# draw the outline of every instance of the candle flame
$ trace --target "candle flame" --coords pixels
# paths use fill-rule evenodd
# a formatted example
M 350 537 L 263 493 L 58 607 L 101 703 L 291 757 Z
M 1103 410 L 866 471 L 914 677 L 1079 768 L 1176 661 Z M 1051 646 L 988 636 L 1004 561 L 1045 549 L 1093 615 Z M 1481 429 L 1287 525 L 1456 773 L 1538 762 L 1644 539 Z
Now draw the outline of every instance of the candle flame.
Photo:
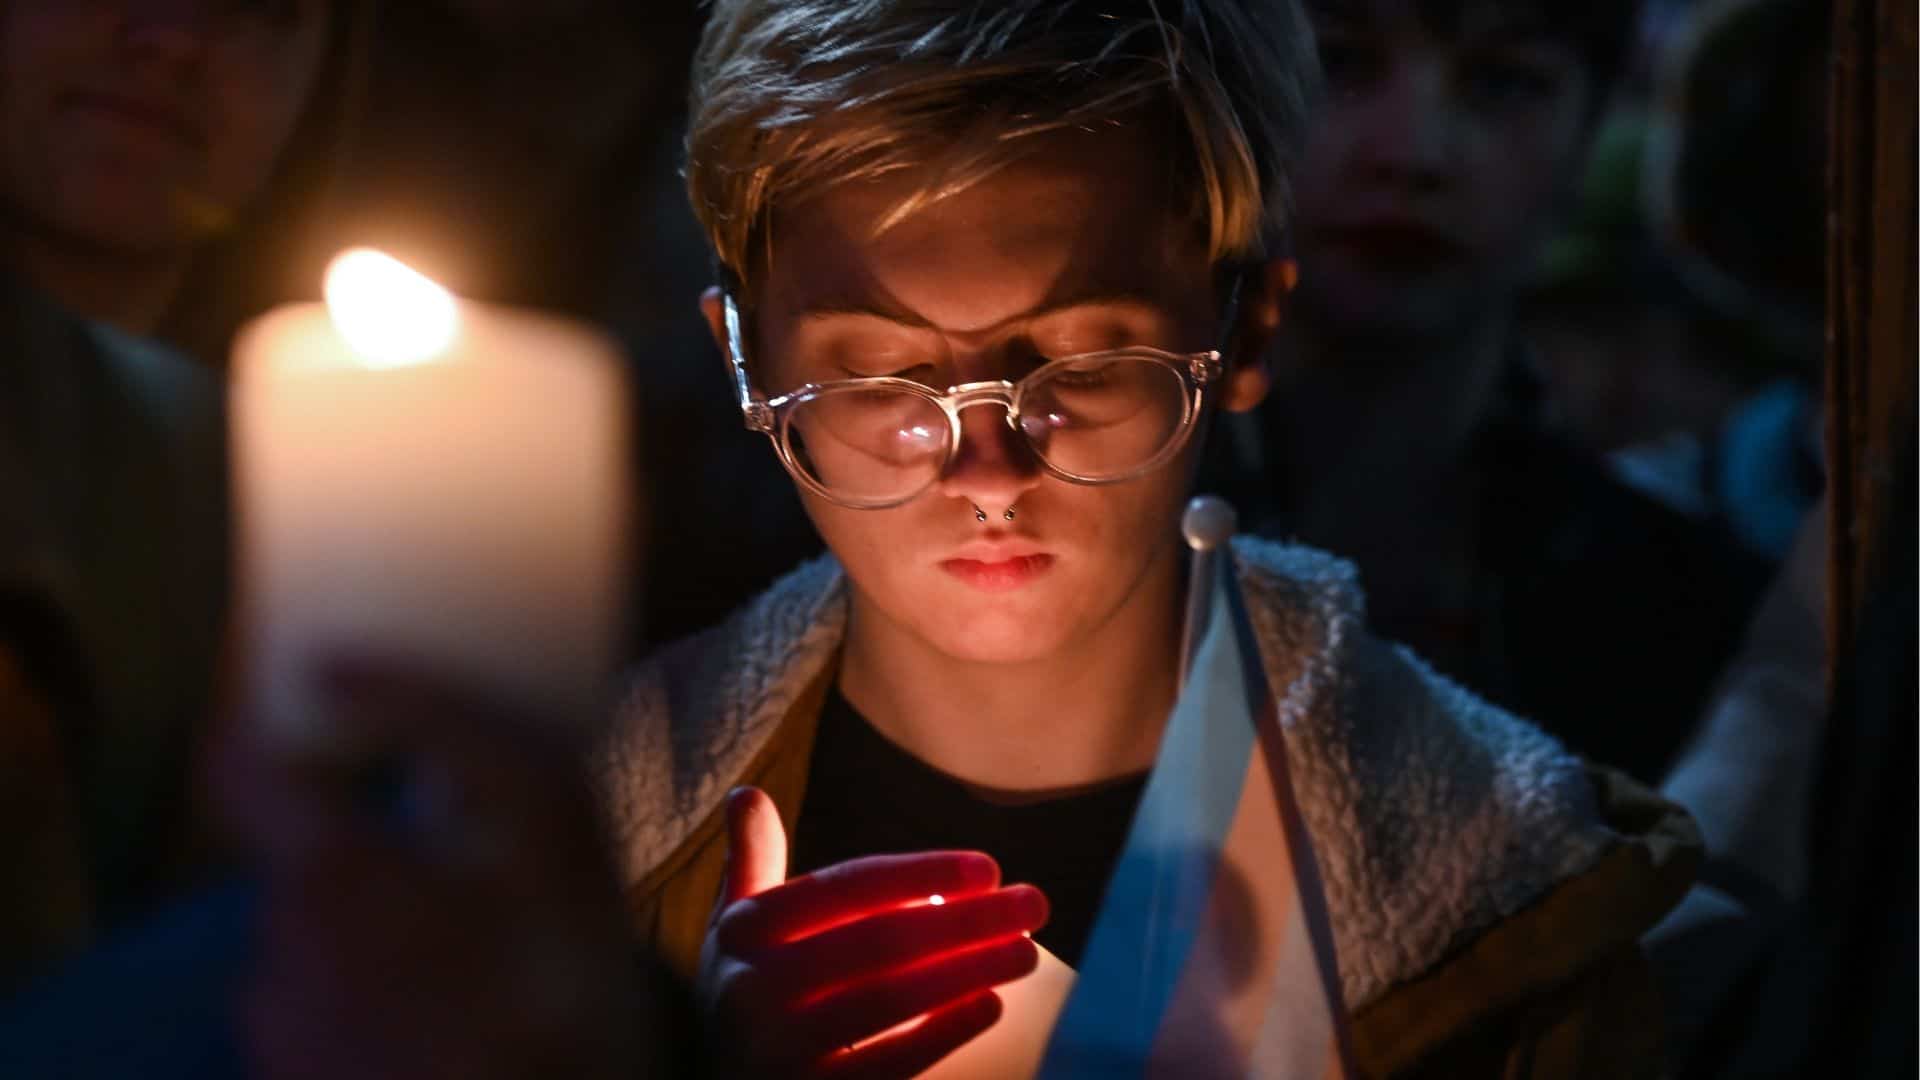
M 324 290 L 331 317 L 340 335 L 370 368 L 392 368 L 427 362 L 447 350 L 458 329 L 457 305 L 451 293 L 398 260 L 374 249 L 360 248 L 341 253 L 331 264 L 326 275 Z

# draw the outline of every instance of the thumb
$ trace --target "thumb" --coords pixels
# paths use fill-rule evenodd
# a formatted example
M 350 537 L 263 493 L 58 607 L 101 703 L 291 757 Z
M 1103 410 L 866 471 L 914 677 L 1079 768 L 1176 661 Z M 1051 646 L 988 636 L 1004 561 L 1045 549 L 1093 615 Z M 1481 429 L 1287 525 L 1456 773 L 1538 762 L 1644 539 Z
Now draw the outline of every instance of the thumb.
M 783 883 L 786 879 L 788 851 L 787 836 L 776 807 L 770 797 L 758 787 L 745 786 L 730 792 L 727 805 L 728 855 L 723 903 L 729 903 L 756 894 Z

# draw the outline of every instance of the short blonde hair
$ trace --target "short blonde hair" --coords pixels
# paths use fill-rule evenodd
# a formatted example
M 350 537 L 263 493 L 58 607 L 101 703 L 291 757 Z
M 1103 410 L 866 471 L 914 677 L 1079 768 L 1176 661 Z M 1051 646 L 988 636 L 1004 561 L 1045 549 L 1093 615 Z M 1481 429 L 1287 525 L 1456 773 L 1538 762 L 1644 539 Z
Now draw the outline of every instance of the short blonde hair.
M 1288 182 L 1320 78 L 1310 26 L 1294 0 L 715 0 L 692 71 L 686 174 L 689 196 L 724 272 L 748 285 L 749 252 L 771 242 L 768 225 L 776 205 L 790 205 L 840 184 L 914 167 L 929 167 L 930 182 L 887 216 L 883 228 L 931 202 L 964 189 L 1020 156 L 1038 135 L 1105 124 L 1157 108 L 1176 118 L 1184 147 L 1170 147 L 1179 181 L 1216 261 L 1258 258 L 1290 206 Z

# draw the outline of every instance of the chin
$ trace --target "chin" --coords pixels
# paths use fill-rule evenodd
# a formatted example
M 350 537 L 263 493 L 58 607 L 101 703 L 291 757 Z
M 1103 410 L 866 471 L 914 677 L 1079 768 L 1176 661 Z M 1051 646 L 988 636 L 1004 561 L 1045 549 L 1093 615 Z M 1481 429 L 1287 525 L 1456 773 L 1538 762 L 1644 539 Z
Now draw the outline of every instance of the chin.
M 939 602 L 917 614 L 911 625 L 913 631 L 946 656 L 967 663 L 1015 664 L 1040 660 L 1058 653 L 1084 630 L 1090 598 L 1081 590 L 1058 587 L 1066 583 L 1049 583 L 1043 586 L 1003 595 L 982 595 L 960 586 L 948 586 Z
M 947 619 L 918 629 L 941 654 L 963 662 L 989 664 L 1016 664 L 1040 660 L 1058 652 L 1072 635 L 1063 621 L 1048 620 L 1041 622 L 1001 613 L 990 613 L 964 619 Z
M 192 241 L 186 226 L 179 221 L 179 209 L 163 201 L 136 201 L 105 196 L 62 207 L 57 224 L 65 234 L 83 238 L 106 250 L 158 254 L 175 252 L 189 247 Z

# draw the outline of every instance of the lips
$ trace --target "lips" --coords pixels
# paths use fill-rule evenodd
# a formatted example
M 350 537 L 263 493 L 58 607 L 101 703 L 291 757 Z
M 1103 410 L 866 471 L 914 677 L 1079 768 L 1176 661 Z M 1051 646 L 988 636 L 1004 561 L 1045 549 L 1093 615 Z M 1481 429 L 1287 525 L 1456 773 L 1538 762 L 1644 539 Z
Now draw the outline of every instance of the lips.
M 109 118 L 119 123 L 161 138 L 191 147 L 199 147 L 206 141 L 185 110 L 166 103 L 156 103 L 139 95 L 116 90 L 89 88 L 67 92 L 58 100 L 63 108 Z
M 959 557 L 946 559 L 939 564 L 941 569 L 968 586 L 983 592 L 1005 592 L 1020 588 L 1043 576 L 1055 562 L 1054 555 L 1037 552 L 1003 557 Z

